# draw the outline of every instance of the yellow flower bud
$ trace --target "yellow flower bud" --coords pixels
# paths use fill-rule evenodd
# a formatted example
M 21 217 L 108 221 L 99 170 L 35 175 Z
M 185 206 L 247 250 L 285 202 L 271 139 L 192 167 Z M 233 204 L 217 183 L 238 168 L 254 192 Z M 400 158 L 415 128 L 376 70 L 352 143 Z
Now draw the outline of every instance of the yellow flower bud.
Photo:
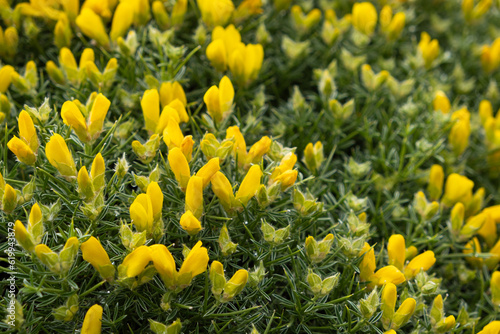
M 274 179 L 275 182 L 280 182 L 282 192 L 283 191 L 284 191 L 293 185 L 296 181 L 298 175 L 298 171 L 296 170 L 289 170 L 281 174 Z
M 396 286 L 392 283 L 387 283 L 384 287 L 382 291 L 381 300 L 382 322 L 383 325 L 386 329 L 390 328 L 391 322 L 394 316 L 395 309 L 397 298 L 397 290 Z
M 458 235 L 462 227 L 464 219 L 465 210 L 464 206 L 461 202 L 457 202 L 459 203 L 456 203 L 451 211 L 450 217 L 451 219 L 451 226 L 452 230 L 455 235 Z
M 5 186 L 3 190 L 2 203 L 1 201 L 3 211 L 7 213 L 12 213 L 10 212 L 14 211 L 17 206 L 18 202 L 18 197 L 17 193 L 14 189 L 13 187 L 8 184 L 5 184 Z
M 146 231 L 150 234 L 152 232 L 154 219 L 153 212 L 153 207 L 151 199 L 147 194 L 139 194 L 131 205 L 129 211 L 130 209 L 130 216 L 138 232 Z
M 376 272 L 370 277 L 371 284 L 377 286 L 383 286 L 384 284 L 391 283 L 397 285 L 406 281 L 405 276 L 402 272 L 398 270 L 395 266 L 390 265 L 384 267 L 380 269 Z
M 172 82 L 163 82 L 160 87 L 160 93 L 159 91 L 160 96 L 161 106 L 164 107 L 168 105 L 177 99 L 185 106 L 187 105 L 187 101 L 185 93 L 182 87 L 179 82 L 176 81 Z
M 125 276 L 129 278 L 137 276 L 142 273 L 150 261 L 152 261 L 152 251 L 149 247 L 145 246 L 140 246 L 134 250 L 128 255 L 125 258 L 119 268 L 119 273 L 123 273 Z
M 13 67 L 9 65 L 5 65 L 0 68 L 0 93 L 5 93 L 9 87 L 11 83 L 12 79 L 12 74 L 16 72 L 14 68 Z
M 439 90 L 435 94 L 433 102 L 433 110 L 436 111 L 440 111 L 444 114 L 448 114 L 450 112 L 451 106 L 449 99 L 443 91 Z
M 247 45 L 241 45 L 234 51 L 230 55 L 228 59 L 228 65 L 231 72 L 237 83 L 242 86 L 247 86 L 257 78 L 262 66 L 264 55 L 264 51 L 261 44 L 249 44 Z
M 195 235 L 201 231 L 202 227 L 200 221 L 193 215 L 191 211 L 187 211 L 181 216 L 180 223 L 181 227 L 190 235 Z
M 92 236 L 85 242 L 81 244 L 82 255 L 84 260 L 88 262 L 99 272 L 103 279 L 110 281 L 114 278 L 115 269 L 111 262 L 107 253 L 102 246 L 99 240 Z
M 100 152 L 95 157 L 93 161 L 90 174 L 94 188 L 97 192 L 105 186 L 105 162 Z
M 16 55 L 18 47 L 19 37 L 18 32 L 15 26 L 9 26 L 4 32 L 4 45 L 5 51 L 4 51 L 7 57 L 8 58 L 12 58 Z
M 61 14 L 58 20 L 54 29 L 54 42 L 59 49 L 63 47 L 69 47 L 71 43 L 72 33 L 71 27 L 67 15 Z
M 454 154 L 457 156 L 461 155 L 467 147 L 471 130 L 470 125 L 470 114 L 468 110 L 463 108 L 454 112 L 451 117 L 451 120 L 455 122 L 451 130 L 448 138 L 453 150 Z
M 264 154 L 268 153 L 270 149 L 272 142 L 272 141 L 268 136 L 264 136 L 257 142 L 251 147 L 247 155 L 247 162 L 250 163 L 256 163 L 260 162 Z
M 182 152 L 179 148 L 174 148 L 168 153 L 168 158 L 169 164 L 181 189 L 186 189 L 190 178 L 191 177 L 189 165 L 186 158 Z
M 249 170 L 246 175 L 241 184 L 236 194 L 235 198 L 241 205 L 246 206 L 249 200 L 254 196 L 261 184 L 262 171 L 259 165 L 253 165 Z
M 72 156 L 68 148 L 64 139 L 60 135 L 56 133 L 50 139 L 45 148 L 45 153 L 51 165 L 57 169 L 62 176 L 72 178 L 76 176 L 76 169 L 74 161 Z
M 14 153 L 19 161 L 24 163 L 28 165 L 34 165 L 36 161 L 36 157 L 34 153 L 26 143 L 20 139 L 15 136 L 7 143 L 8 148 Z
M 106 48 L 109 47 L 109 39 L 107 34 L 103 23 L 100 17 L 92 10 L 88 8 L 83 8 L 80 13 L 76 19 L 76 25 L 79 27 L 83 34 L 92 39 L 96 40 L 97 43 Z
M 442 201 L 443 204 L 449 207 L 453 206 L 456 202 L 467 202 L 472 196 L 472 190 L 474 186 L 474 182 L 469 179 L 465 176 L 454 173 L 449 175 L 446 181 L 445 186 L 445 192 Z
M 221 301 L 224 302 L 230 301 L 238 294 L 243 290 L 248 280 L 248 271 L 244 269 L 239 269 L 233 276 L 224 286 L 224 290 Z
M 198 176 L 192 176 L 189 180 L 186 188 L 185 209 L 187 211 L 191 211 L 195 217 L 199 219 L 203 212 L 203 193 L 204 185 L 203 187 L 204 182 L 203 178 Z
M 180 26 L 183 22 L 185 14 L 187 10 L 187 0 L 177 0 L 174 5 L 172 9 L 171 16 L 171 21 L 174 26 Z
M 439 165 L 436 164 L 431 167 L 429 175 L 429 181 L 428 188 L 429 198 L 432 200 L 438 200 L 440 197 L 442 193 L 444 178 L 444 173 L 443 168 Z
M 478 232 L 486 222 L 486 220 L 490 217 L 488 214 L 482 213 L 475 216 L 469 218 L 466 223 L 461 229 L 459 234 L 462 240 L 468 240 Z
M 398 329 L 406 324 L 414 313 L 416 305 L 416 300 L 412 298 L 407 298 L 407 299 L 403 301 L 403 302 L 394 315 L 392 323 L 392 328 L 394 329 Z
M 160 99 L 158 91 L 155 89 L 145 91 L 141 100 L 141 106 L 145 122 L 145 126 L 146 130 L 150 133 L 155 133 L 156 131 L 157 124 L 159 120 L 160 114 Z
M 160 145 L 160 138 L 157 134 L 153 134 L 149 139 L 144 145 L 137 141 L 132 141 L 132 148 L 134 152 L 144 164 L 151 162 L 154 157 L 155 157 Z
M 211 289 L 216 298 L 219 298 L 222 293 L 223 290 L 226 283 L 226 279 L 224 275 L 224 271 L 222 263 L 218 261 L 213 261 L 210 267 L 210 272 L 209 276 L 210 280 L 212 283 L 212 287 Z
M 61 267 L 58 254 L 57 254 L 50 249 L 47 245 L 43 244 L 40 244 L 35 247 L 35 253 L 41 262 L 47 266 L 51 271 L 57 274 L 61 273 Z
M 23 224 L 18 220 L 15 222 L 14 229 L 15 237 L 19 245 L 28 252 L 33 252 L 35 247 L 35 242 L 33 239 L 32 235 L 28 232 Z
M 78 189 L 78 194 L 79 192 L 81 198 L 87 201 L 90 201 L 94 196 L 94 188 L 91 179 L 85 166 L 83 166 L 78 173 L 77 177 Z
M 369 244 L 365 242 L 363 247 L 358 256 L 363 256 L 363 257 L 359 265 L 360 272 L 360 276 L 359 276 L 361 281 L 369 281 L 371 276 L 374 274 L 376 268 L 376 264 L 374 250 Z
M 217 71 L 222 72 L 226 71 L 228 60 L 228 53 L 225 46 L 224 41 L 221 39 L 214 40 L 207 46 L 206 53 L 207 58 L 209 59 L 211 64 Z
M 85 316 L 81 331 L 81 334 L 101 334 L 102 318 L 103 309 L 99 304 L 95 304 L 88 310 Z
M 482 328 L 484 329 L 476 334 L 496 334 L 500 332 L 500 321 L 493 321 L 484 327 Z
M 422 32 L 420 41 L 418 45 L 419 50 L 421 56 L 424 61 L 425 66 L 428 70 L 432 65 L 432 64 L 439 54 L 439 42 L 435 38 L 433 41 L 427 32 Z
M 50 60 L 46 64 L 46 70 L 51 80 L 52 80 L 57 84 L 62 85 L 66 82 L 64 75 L 54 62 Z
M 182 288 L 190 285 L 192 278 L 206 271 L 209 259 L 208 252 L 206 248 L 202 246 L 202 242 L 198 241 L 197 243 L 191 250 L 185 259 L 178 273 L 177 282 L 176 282 L 179 287 Z
M 131 2 L 120 2 L 115 10 L 111 27 L 110 36 L 111 41 L 115 42 L 119 37 L 123 37 L 129 29 L 133 22 L 134 18 L 134 13 L 133 6 Z
M 33 239 L 36 244 L 40 243 L 42 238 L 44 234 L 44 229 L 42 212 L 38 203 L 35 203 L 32 207 L 29 215 L 28 224 L 28 232 L 32 235 Z
M 218 172 L 214 174 L 212 178 L 211 177 L 212 190 L 219 200 L 221 204 L 222 204 L 226 211 L 230 210 L 235 202 L 235 198 L 233 192 L 232 185 L 226 177 L 222 172 L 218 171 Z
M 486 242 L 489 247 L 491 248 L 495 243 L 496 242 L 498 237 L 497 232 L 497 227 L 496 223 L 492 217 L 488 214 L 486 214 L 486 219 L 482 226 L 477 232 Z
M 352 24 L 356 30 L 368 36 L 372 35 L 375 29 L 377 21 L 377 12 L 375 8 L 372 3 L 366 2 L 360 3 L 355 3 L 352 10 Z
M 320 166 L 324 158 L 323 153 L 323 147 L 322 143 L 319 141 L 314 144 L 314 147 L 312 143 L 309 143 L 306 147 L 304 151 L 304 162 L 309 170 L 313 172 L 315 172 Z
M 234 15 L 234 19 L 236 22 L 240 22 L 252 15 L 259 14 L 263 11 L 261 7 L 263 6 L 262 0 L 245 0 L 240 3 L 240 4 L 236 10 L 235 14 Z
M 414 278 L 421 270 L 426 271 L 433 266 L 436 261 L 435 257 L 434 252 L 430 251 L 426 251 L 412 259 L 405 268 L 404 272 L 407 280 Z
M 235 9 L 233 2 L 230 0 L 197 0 L 197 3 L 202 16 L 203 21 L 208 27 L 223 26 L 228 22 L 232 14 Z
M 210 182 L 214 174 L 218 172 L 220 169 L 219 162 L 219 158 L 212 158 L 202 167 L 200 169 L 196 174 L 196 176 L 201 177 L 203 180 L 203 188 L 205 188 Z
M 234 143 L 233 147 L 233 151 L 236 155 L 237 160 L 240 167 L 244 166 L 246 162 L 247 156 L 246 142 L 238 126 L 233 126 L 226 129 L 226 139 L 233 139 Z
M 469 241 L 464 247 L 463 251 L 463 254 L 469 255 L 470 254 L 471 256 L 466 257 L 467 262 L 473 266 L 477 268 L 481 268 L 483 264 L 483 259 L 475 255 L 481 253 L 481 247 L 479 241 L 475 236 L 474 238 Z
M 492 293 L 491 299 L 493 304 L 499 306 L 500 306 L 500 271 L 494 271 L 491 277 L 490 283 L 491 295 Z
M 390 237 L 388 242 L 387 249 L 389 260 L 389 265 L 393 265 L 400 270 L 403 270 L 405 259 L 405 252 L 406 248 L 405 244 L 405 240 L 403 236 L 399 234 L 395 234 Z
M 207 106 L 207 110 L 209 114 L 215 122 L 219 122 L 227 118 L 231 113 L 233 109 L 234 89 L 232 84 L 230 80 L 226 75 L 221 80 L 218 87 L 214 85 L 205 93 L 204 97 L 204 101 Z
M 97 96 L 92 106 L 88 119 L 88 133 L 91 140 L 97 139 L 102 131 L 103 125 L 109 109 L 111 102 L 101 93 L 97 95 Z

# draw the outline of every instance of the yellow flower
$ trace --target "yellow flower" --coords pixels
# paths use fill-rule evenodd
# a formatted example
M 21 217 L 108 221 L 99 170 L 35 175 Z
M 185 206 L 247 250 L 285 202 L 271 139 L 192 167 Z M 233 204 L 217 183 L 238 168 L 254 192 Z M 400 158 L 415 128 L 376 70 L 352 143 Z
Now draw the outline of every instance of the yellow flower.
M 45 148 L 45 153 L 51 165 L 57 169 L 62 176 L 69 177 L 71 178 L 76 176 L 76 169 L 74 161 L 72 156 L 68 148 L 64 139 L 60 135 L 56 133 L 50 139 Z
M 188 162 L 185 156 L 179 148 L 173 148 L 168 155 L 168 159 L 170 167 L 174 174 L 176 179 L 179 184 L 180 188 L 184 190 L 187 188 L 188 182 L 191 176 Z
M 36 161 L 37 152 L 39 145 L 37 134 L 32 120 L 29 114 L 24 110 L 20 113 L 18 121 L 20 139 L 15 136 L 9 141 L 7 145 L 20 161 L 29 165 L 33 165 Z
M 381 29 L 386 35 L 389 40 L 396 40 L 400 36 L 405 24 L 406 15 L 402 12 L 398 13 L 393 16 L 392 9 L 389 5 L 385 5 L 382 9 L 380 13 L 380 23 Z
M 226 211 L 228 211 L 232 208 L 235 203 L 235 198 L 233 192 L 232 185 L 226 177 L 222 172 L 218 171 L 218 172 L 214 174 L 211 180 L 212 190 L 219 200 L 221 204 L 222 204 Z
M 85 316 L 81 331 L 82 334 L 101 334 L 102 317 L 103 309 L 99 304 L 95 304 L 88 310 Z
M 298 175 L 298 171 L 296 170 L 289 170 L 281 174 L 274 179 L 275 182 L 280 182 L 281 190 L 284 191 L 295 183 L 296 180 Z
M 437 39 L 431 40 L 430 35 L 426 32 L 422 32 L 420 41 L 418 45 L 419 50 L 421 56 L 424 61 L 425 66 L 428 70 L 432 65 L 432 64 L 439 54 L 439 43 Z
M 17 137 L 15 135 L 7 144 L 8 148 L 14 153 L 19 161 L 24 163 L 28 165 L 34 165 L 36 161 L 36 157 L 34 153 L 26 143 Z
M 156 269 L 160 275 L 165 284 L 170 290 L 179 291 L 190 285 L 193 278 L 198 275 L 206 271 L 209 259 L 207 249 L 202 247 L 202 242 L 199 240 L 186 257 L 179 271 L 177 273 L 175 262 L 171 254 L 165 245 L 157 244 L 150 247 L 151 248 L 152 260 Z
M 124 274 L 125 276 L 129 278 L 137 276 L 142 273 L 150 261 L 152 261 L 152 254 L 153 252 L 151 248 L 143 245 L 135 249 L 129 254 L 125 258 L 119 268 L 119 272 Z
M 442 193 L 444 178 L 444 173 L 443 168 L 439 165 L 436 164 L 431 167 L 429 175 L 429 181 L 428 188 L 429 198 L 432 200 L 438 200 L 440 197 Z
M 493 271 L 490 281 L 490 288 L 492 296 L 491 299 L 493 304 L 499 306 L 500 306 L 500 271 L 495 271 L 494 273 Z
M 103 94 L 98 94 L 93 102 L 92 107 L 87 120 L 85 118 L 77 104 L 73 101 L 67 101 L 62 105 L 61 116 L 63 119 L 65 124 L 69 125 L 84 143 L 91 142 L 98 138 L 102 130 L 105 119 L 111 103 Z
M 191 211 L 187 211 L 181 216 L 180 223 L 181 227 L 190 235 L 195 235 L 201 231 L 202 227 L 200 221 L 193 215 Z
M 81 244 L 82 255 L 84 260 L 90 263 L 100 274 L 104 279 L 109 281 L 113 279 L 115 273 L 115 269 L 111 262 L 107 253 L 102 246 L 99 240 L 92 236 L 88 240 Z
M 381 298 L 382 324 L 386 329 L 390 328 L 391 322 L 393 318 L 397 299 L 397 287 L 392 283 L 387 283 L 384 287 L 382 291 Z
M 233 2 L 230 0 L 196 0 L 201 13 L 203 22 L 209 27 L 224 26 L 229 20 L 235 8 Z
M 12 79 L 12 74 L 17 72 L 15 70 L 12 66 L 8 65 L 5 65 L 0 68 L 0 93 L 5 93 L 9 87 L 11 83 Z
M 471 130 L 470 121 L 470 113 L 465 107 L 459 110 L 454 112 L 451 117 L 451 120 L 455 122 L 451 130 L 448 138 L 451 146 L 455 155 L 458 156 L 462 154 L 468 146 L 468 142 Z
M 291 9 L 292 18 L 295 28 L 300 34 L 304 34 L 310 31 L 321 19 L 321 11 L 316 8 L 310 11 L 307 15 L 303 13 L 302 8 L 298 5 L 294 5 Z
M 244 269 L 239 269 L 232 277 L 224 286 L 223 292 L 221 300 L 223 302 L 231 301 L 233 298 L 243 290 L 248 280 L 248 271 Z
M 433 110 L 436 111 L 440 111 L 444 114 L 448 114 L 450 112 L 451 106 L 449 99 L 443 91 L 439 90 L 435 94 L 433 102 Z
M 207 46 L 206 55 L 215 69 L 223 73 L 227 68 L 230 55 L 238 48 L 245 45 L 241 41 L 241 36 L 238 30 L 231 24 L 225 29 L 221 26 L 216 26 L 212 32 L 212 42 Z
M 416 305 L 416 300 L 412 298 L 408 298 L 403 301 L 403 302 L 394 315 L 392 322 L 392 328 L 394 329 L 398 329 L 406 324 L 414 313 Z
M 400 270 L 403 270 L 404 265 L 405 261 L 405 253 L 406 251 L 405 240 L 403 236 L 399 234 L 395 234 L 390 237 L 388 242 L 387 249 L 389 260 L 389 265 L 393 265 Z
M 481 50 L 481 54 L 480 58 L 482 66 L 485 72 L 490 73 L 496 70 L 500 65 L 500 36 L 490 45 L 484 45 Z
M 479 114 L 481 121 L 481 123 L 484 127 L 488 119 L 493 117 L 493 108 L 491 102 L 487 100 L 483 100 L 480 102 L 479 109 Z
M 257 79 L 259 73 L 262 67 L 264 56 L 264 51 L 261 44 L 250 44 L 246 45 L 239 45 L 237 49 L 231 53 L 228 59 L 228 66 L 236 82 L 241 86 L 247 86 L 252 82 Z
M 187 101 L 185 93 L 182 87 L 179 82 L 175 81 L 171 82 L 164 82 L 161 84 L 159 92 L 161 105 L 163 109 L 167 105 L 176 100 L 180 101 L 184 107 L 187 105 Z M 183 122 L 187 122 L 187 120 L 183 120 Z
M 220 122 L 228 117 L 231 113 L 233 109 L 234 89 L 230 79 L 225 75 L 221 80 L 218 87 L 214 85 L 208 89 L 204 96 L 204 101 L 207 106 L 207 110 L 209 114 L 215 122 Z
M 389 265 L 382 268 L 377 271 L 370 277 L 371 285 L 376 286 L 383 286 L 384 284 L 391 283 L 397 285 L 406 281 L 405 276 L 399 269 L 392 265 Z
M 426 271 L 433 266 L 436 261 L 435 256 L 433 251 L 427 251 L 413 258 L 404 269 L 405 276 L 407 280 L 414 278 L 421 270 Z
M 263 11 L 261 7 L 263 6 L 262 0 L 243 0 L 237 8 L 235 13 L 234 15 L 234 19 L 236 22 L 240 22 L 245 19 L 252 15 L 259 14 Z
M 219 162 L 220 158 L 212 158 L 202 167 L 199 170 L 196 174 L 196 176 L 201 177 L 203 180 L 203 188 L 205 188 L 210 182 L 214 174 L 218 172 L 220 169 Z
M 360 3 L 355 3 L 352 9 L 352 25 L 360 32 L 368 36 L 372 35 L 375 29 L 377 22 L 377 12 L 375 8 L 372 3 L 366 2 Z
M 22 248 L 29 252 L 33 252 L 33 251 L 35 247 L 35 243 L 32 236 L 26 229 L 24 225 L 18 220 L 15 222 L 14 229 L 15 237 L 17 241 Z
M 324 158 L 323 153 L 323 146 L 321 142 L 317 141 L 314 145 L 314 147 L 312 143 L 309 143 L 306 147 L 304 151 L 304 161 L 307 167 L 310 171 L 315 172 L 320 166 Z
M 167 125 L 169 120 L 172 119 L 179 123 L 188 121 L 189 119 L 183 103 L 179 99 L 175 99 L 165 106 L 160 115 L 160 96 L 157 89 L 151 89 L 145 91 L 141 100 L 141 106 L 145 123 L 145 128 L 151 134 L 157 134 L 162 133 Z
M 369 244 L 365 242 L 363 247 L 358 256 L 363 256 L 363 257 L 359 265 L 360 273 L 360 281 L 369 281 L 371 276 L 374 274 L 376 267 L 376 262 L 375 258 L 374 249 Z
M 8 184 L 5 184 L 3 191 L 2 201 L 1 202 L 3 211 L 7 213 L 10 213 L 15 210 L 16 207 L 18 203 L 18 196 L 16 191 L 13 187 Z
M 153 216 L 153 208 L 152 203 L 150 197 L 146 194 L 139 194 L 131 205 L 130 208 L 130 217 L 136 228 L 139 232 L 146 231 L 150 234 L 152 232 L 154 219 Z
M 264 136 L 257 142 L 251 147 L 247 155 L 247 163 L 259 163 L 264 155 L 265 154 L 269 152 L 272 142 L 272 141 L 268 136 Z
M 467 262 L 473 266 L 477 268 L 481 268 L 483 264 L 483 259 L 475 255 L 481 253 L 481 247 L 479 241 L 475 236 L 474 238 L 469 241 L 464 247 L 463 251 L 463 254 L 469 255 L 470 254 L 471 256 L 466 257 Z
M 233 150 L 236 156 L 239 166 L 242 167 L 246 164 L 247 158 L 247 154 L 246 143 L 244 138 L 238 126 L 233 126 L 226 129 L 226 139 L 231 139 L 234 141 Z
M 203 212 L 203 197 L 204 181 L 202 177 L 197 176 L 193 176 L 189 179 L 186 190 L 185 207 L 186 211 L 191 211 L 195 217 L 199 219 Z
M 469 179 L 465 176 L 460 175 L 455 173 L 451 173 L 448 177 L 445 184 L 445 190 L 444 195 L 442 201 L 443 204 L 449 207 L 453 206 L 457 202 L 467 203 L 472 196 L 472 190 L 474 186 L 474 182 Z
M 124 2 L 119 3 L 115 10 L 111 27 L 110 38 L 114 43 L 119 37 L 123 37 L 129 29 L 133 22 L 134 18 L 134 13 L 133 6 L 131 2 Z
M 241 205 L 246 206 L 249 200 L 255 195 L 261 184 L 262 171 L 259 165 L 253 165 L 249 170 L 243 180 L 235 196 L 235 200 L 241 204 Z
M 484 329 L 476 334 L 498 334 L 500 331 L 500 321 L 493 321 L 484 327 L 482 328 Z
M 100 17 L 92 10 L 87 8 L 83 8 L 80 13 L 76 19 L 76 23 L 84 35 L 92 39 L 96 40 L 97 43 L 104 47 L 109 47 L 109 39 L 107 34 L 103 23 Z

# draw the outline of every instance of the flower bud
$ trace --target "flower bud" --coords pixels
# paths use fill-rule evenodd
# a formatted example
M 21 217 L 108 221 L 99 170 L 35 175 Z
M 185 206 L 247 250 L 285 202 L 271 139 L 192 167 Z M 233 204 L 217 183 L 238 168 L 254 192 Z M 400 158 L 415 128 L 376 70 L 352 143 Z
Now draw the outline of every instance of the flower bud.
M 35 242 L 32 237 L 31 233 L 28 232 L 23 224 L 18 220 L 15 222 L 14 229 L 15 237 L 18 243 L 22 248 L 28 252 L 33 252 L 35 247 Z
M 103 23 L 101 19 L 95 12 L 88 8 L 83 8 L 80 13 L 76 19 L 76 25 L 79 27 L 83 34 L 92 39 L 96 40 L 97 43 L 106 48 L 110 47 L 109 46 L 109 39 L 107 34 Z
M 56 133 L 50 139 L 45 148 L 45 153 L 51 165 L 56 168 L 63 177 L 73 178 L 77 175 L 74 161 L 70 151 L 69 150 L 63 137 Z
M 232 242 L 230 237 L 229 234 L 226 224 L 225 223 L 221 229 L 220 234 L 218 240 L 221 251 L 224 256 L 228 256 L 232 254 L 236 251 L 238 244 Z
M 444 175 L 443 168 L 439 165 L 436 164 L 431 167 L 429 175 L 428 193 L 431 200 L 438 200 L 442 193 L 444 179 Z
M 183 229 L 190 235 L 195 235 L 201 231 L 202 227 L 200 221 L 193 215 L 191 211 L 186 211 L 182 216 L 180 220 L 180 224 Z
M 99 240 L 92 236 L 88 240 L 81 244 L 82 255 L 84 260 L 90 263 L 100 274 L 102 278 L 108 281 L 113 281 L 115 273 L 115 269 L 111 262 L 107 253 L 102 246 Z
M 413 278 L 421 271 L 426 271 L 433 266 L 436 261 L 435 257 L 434 252 L 430 251 L 425 251 L 425 252 L 417 256 L 410 261 L 405 268 L 404 271 L 406 279 L 409 280 Z
M 132 148 L 135 154 L 138 156 L 142 163 L 147 164 L 151 162 L 156 155 L 159 148 L 160 142 L 160 138 L 157 134 L 153 134 L 144 145 L 137 140 L 132 142 Z
M 360 32 L 368 36 L 372 35 L 375 29 L 377 21 L 377 12 L 375 8 L 372 3 L 366 2 L 360 3 L 355 3 L 352 9 L 352 24 L 355 29 Z
M 101 334 L 102 318 L 103 309 L 99 304 L 95 304 L 88 310 L 85 316 L 81 330 L 81 334 Z
M 2 203 L 1 201 L 3 211 L 9 214 L 16 209 L 18 202 L 18 195 L 16 191 L 9 184 L 5 184 L 5 186 L 3 190 Z
M 398 329 L 406 324 L 409 320 L 415 311 L 416 303 L 415 299 L 411 298 L 407 298 L 407 299 L 403 301 L 403 302 L 394 315 L 392 323 L 392 328 L 394 329 Z

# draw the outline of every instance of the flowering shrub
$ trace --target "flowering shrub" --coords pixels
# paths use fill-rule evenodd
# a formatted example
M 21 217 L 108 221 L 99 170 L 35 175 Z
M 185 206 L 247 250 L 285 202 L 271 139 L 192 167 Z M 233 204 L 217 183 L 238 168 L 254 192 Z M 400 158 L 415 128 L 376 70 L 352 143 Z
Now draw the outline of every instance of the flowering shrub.
M 0 1 L 0 198 L 1 271 L 5 273 L 0 326 L 5 333 L 223 333 L 500 333 L 500 241 L 497 230 L 500 219 L 500 123 L 500 36 L 500 2 L 489 0 L 438 1 L 336 1 L 246 0 L 8 1 Z

